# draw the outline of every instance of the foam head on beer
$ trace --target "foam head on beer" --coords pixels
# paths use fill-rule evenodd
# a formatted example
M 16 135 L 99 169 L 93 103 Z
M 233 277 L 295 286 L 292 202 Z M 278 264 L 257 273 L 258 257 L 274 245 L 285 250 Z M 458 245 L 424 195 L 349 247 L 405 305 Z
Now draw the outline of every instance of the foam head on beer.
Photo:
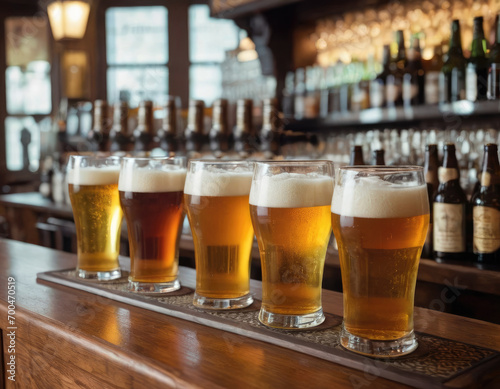
M 118 189 L 123 192 L 150 193 L 171 192 L 182 192 L 184 187 L 187 172 L 186 168 L 173 165 L 163 165 L 160 170 L 147 167 L 137 167 L 123 168 L 120 174 Z
M 357 177 L 353 180 L 346 180 L 344 185 L 336 184 L 333 196 L 331 209 L 334 214 L 350 217 L 371 218 L 396 218 L 417 216 L 429 213 L 429 208 L 427 196 L 427 187 L 425 183 L 419 184 L 414 183 L 408 184 L 403 183 L 399 184 L 385 181 L 380 176 L 370 176 L 368 177 Z M 355 174 L 355 171 L 351 171 L 346 174 Z
M 112 185 L 118 183 L 119 173 L 119 166 L 94 167 L 90 166 L 86 167 L 76 166 L 68 170 L 68 183 L 75 185 Z
M 203 169 L 198 169 L 190 172 L 187 177 L 184 189 L 184 193 L 189 195 L 218 197 L 225 196 L 249 196 L 252 178 L 252 171 L 247 167 L 237 167 L 231 170 L 227 170 L 218 168 L 214 165 L 211 166 L 207 166 Z
M 274 208 L 293 208 L 322 206 L 329 205 L 331 201 L 333 189 L 333 181 L 332 177 L 315 173 L 311 173 L 305 174 L 285 172 L 273 175 L 262 175 L 259 180 L 255 180 L 250 193 L 250 204 L 256 206 Z

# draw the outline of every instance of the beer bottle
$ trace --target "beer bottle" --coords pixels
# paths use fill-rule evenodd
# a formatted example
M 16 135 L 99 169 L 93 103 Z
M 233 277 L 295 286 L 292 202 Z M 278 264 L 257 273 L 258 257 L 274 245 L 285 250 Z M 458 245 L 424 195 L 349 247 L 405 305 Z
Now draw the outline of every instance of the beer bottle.
M 364 165 L 363 153 L 362 146 L 358 145 L 356 145 L 351 147 L 350 163 L 349 164 L 350 166 L 359 165 Z
M 252 99 L 241 99 L 237 101 L 236 114 L 236 126 L 234 127 L 235 149 L 242 157 L 246 157 L 253 152 L 257 150 L 257 145 L 254 132 L 252 119 L 253 103 Z
M 426 62 L 427 67 L 424 63 L 425 77 L 425 104 L 434 105 L 439 103 L 439 76 L 443 65 L 442 50 L 441 45 L 434 46 L 434 52 L 433 56 L 430 61 Z
M 384 107 L 386 102 L 385 95 L 385 91 L 387 78 L 390 73 L 391 54 L 389 45 L 384 45 L 383 50 L 383 69 L 370 84 L 370 104 L 372 108 L 380 108 Z
M 204 102 L 201 100 L 189 100 L 188 119 L 188 123 L 184 133 L 186 144 L 186 150 L 189 152 L 200 152 L 205 144 L 204 123 Z
M 390 72 L 387 77 L 386 86 L 386 98 L 388 107 L 393 107 L 402 105 L 403 101 L 402 94 L 402 87 L 404 70 L 407 66 L 406 49 L 405 50 L 404 34 L 402 30 L 396 31 L 396 39 L 395 44 L 396 50 L 390 65 Z
M 157 136 L 159 144 L 162 149 L 168 153 L 175 152 L 179 151 L 177 131 L 178 127 L 177 120 L 178 110 L 180 107 L 180 99 L 173 96 L 170 96 L 166 103 L 164 104 L 163 108 L 164 114 L 161 128 L 157 132 Z
M 460 185 L 460 181 L 458 165 L 455 153 L 455 145 L 451 143 L 444 145 L 443 165 L 438 170 L 439 185 L 433 200 L 433 243 L 434 259 L 439 262 L 448 262 L 461 261 L 465 260 L 466 244 L 465 224 L 466 222 L 466 207 L 467 199 L 463 190 Z
M 306 86 L 306 82 L 305 78 L 306 76 L 304 68 L 298 68 L 295 73 L 295 78 L 294 101 L 294 115 L 295 119 L 299 120 L 305 118 L 305 108 Z
M 94 119 L 93 128 L 89 131 L 87 135 L 87 139 L 89 143 L 89 147 L 90 151 L 107 151 L 109 146 L 109 139 L 110 125 L 108 115 L 108 105 L 106 101 L 102 100 L 96 100 L 94 103 Z
M 489 268 L 500 268 L 500 171 L 500 167 L 498 157 L 498 148 L 496 144 L 486 144 L 484 147 L 484 155 L 483 164 L 481 172 L 481 186 L 479 192 L 473 196 L 471 201 L 473 208 L 473 244 L 474 260 L 480 267 Z
M 497 15 L 496 20 L 496 29 L 495 40 L 493 45 L 490 51 L 490 61 L 489 86 L 489 98 L 493 100 L 500 99 L 500 24 L 498 21 L 499 15 Z
M 439 185 L 438 176 L 439 161 L 438 158 L 438 149 L 436 144 L 427 144 L 425 150 L 424 174 L 427 186 L 427 190 L 430 208 L 430 218 L 428 231 L 422 254 L 426 258 L 432 258 L 433 256 L 432 244 L 433 218 L 433 196 Z
M 153 102 L 148 100 L 140 102 L 138 113 L 138 126 L 133 133 L 134 143 L 134 151 L 145 152 L 151 151 L 156 147 L 157 143 L 155 136 L 153 112 Z
M 123 101 L 118 103 L 114 105 L 114 113 L 113 126 L 110 132 L 110 152 L 125 151 L 130 151 L 132 147 L 133 143 L 128 131 L 128 110 L 129 108 L 127 102 Z
M 488 81 L 488 74 L 490 65 L 486 55 L 486 41 L 483 28 L 483 17 L 474 17 L 473 32 L 473 38 L 470 57 L 466 72 L 466 99 L 472 101 L 487 99 Z
M 385 159 L 384 154 L 385 156 L 385 151 L 384 149 L 380 149 L 378 150 L 374 150 L 373 153 L 372 164 L 375 165 L 385 165 Z
M 465 71 L 467 62 L 463 55 L 461 40 L 460 27 L 459 20 L 453 20 L 451 27 L 451 34 L 447 59 L 443 65 L 440 75 L 440 103 L 449 103 L 461 100 L 465 98 Z
M 279 113 L 276 99 L 265 99 L 263 107 L 263 125 L 260 133 L 261 149 L 263 151 L 266 158 L 271 158 L 280 154 L 280 141 L 282 133 L 281 128 L 281 121 L 279 117 Z
M 408 54 L 408 64 L 403 77 L 403 98 L 405 106 L 419 105 L 424 104 L 425 94 L 424 88 L 425 84 L 425 74 L 423 66 L 420 45 L 418 37 L 414 37 Z
M 210 143 L 210 148 L 215 155 L 219 156 L 223 153 L 227 152 L 231 149 L 234 140 L 233 135 L 229 128 L 228 121 L 228 99 L 219 99 L 214 102 L 213 106 L 212 127 L 209 133 Z

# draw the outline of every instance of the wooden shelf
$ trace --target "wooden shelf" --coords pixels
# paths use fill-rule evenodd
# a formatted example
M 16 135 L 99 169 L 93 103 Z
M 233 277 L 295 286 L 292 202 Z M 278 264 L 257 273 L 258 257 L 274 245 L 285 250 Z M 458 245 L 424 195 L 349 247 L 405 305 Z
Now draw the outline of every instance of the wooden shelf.
M 487 101 L 474 103 L 464 100 L 450 104 L 442 105 L 426 105 L 410 107 L 382 108 L 372 108 L 357 112 L 335 113 L 323 118 L 296 120 L 289 118 L 285 120 L 285 129 L 294 131 L 309 132 L 313 131 L 326 132 L 341 128 L 385 126 L 394 127 L 407 126 L 425 124 L 443 125 L 445 127 L 456 126 L 453 116 L 465 120 L 499 120 L 500 108 L 500 101 Z

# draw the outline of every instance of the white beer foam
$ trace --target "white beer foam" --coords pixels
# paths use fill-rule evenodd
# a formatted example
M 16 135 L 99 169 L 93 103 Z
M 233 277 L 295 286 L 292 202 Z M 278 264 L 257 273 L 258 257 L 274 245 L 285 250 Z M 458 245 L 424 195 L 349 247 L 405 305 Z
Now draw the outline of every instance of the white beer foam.
M 132 168 L 134 169 L 126 170 L 121 174 L 120 174 L 118 187 L 119 191 L 141 193 L 178 192 L 183 191 L 187 172 L 186 168 L 178 169 L 162 169 Z
M 308 174 L 290 173 L 285 173 L 274 175 L 266 175 L 261 177 L 259 181 L 255 181 L 250 194 L 250 204 L 257 206 L 275 208 L 290 208 L 309 207 L 330 205 L 332 197 L 333 187 L 333 180 L 331 177 L 312 173 Z
M 359 178 L 347 182 L 344 186 L 336 186 L 334 191 L 331 208 L 332 212 L 339 215 L 351 217 L 372 218 L 394 218 L 418 216 L 429 213 L 427 189 L 427 185 L 402 185 L 394 184 L 384 181 L 377 176 Z
M 221 169 L 213 168 L 211 169 L 198 170 L 193 173 L 191 171 L 187 176 L 184 191 L 185 194 L 200 196 L 210 196 L 214 197 L 229 196 L 244 196 L 249 194 L 253 175 L 251 171 L 236 168 L 235 170 L 229 171 Z
M 68 183 L 76 185 L 109 185 L 118 183 L 119 175 L 119 166 L 110 166 L 108 167 L 78 167 L 68 170 Z

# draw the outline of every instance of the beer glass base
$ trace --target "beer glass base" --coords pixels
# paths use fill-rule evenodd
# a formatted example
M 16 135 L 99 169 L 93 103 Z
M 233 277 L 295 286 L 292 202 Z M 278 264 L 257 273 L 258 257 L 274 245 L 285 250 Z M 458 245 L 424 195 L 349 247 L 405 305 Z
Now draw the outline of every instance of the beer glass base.
M 177 279 L 171 282 L 155 283 L 141 282 L 133 281 L 129 279 L 129 283 L 128 287 L 129 291 L 136 293 L 153 294 L 159 294 L 172 292 L 180 289 L 181 285 Z
M 253 303 L 253 298 L 251 294 L 249 294 L 236 298 L 230 298 L 222 299 L 205 297 L 195 293 L 193 299 L 193 305 L 198 308 L 214 310 L 224 310 L 239 309 L 247 307 Z
M 383 341 L 384 340 L 373 340 L 357 336 L 352 334 L 345 329 L 344 325 L 342 325 L 340 340 L 341 345 L 348 350 L 367 356 L 370 356 L 378 358 L 387 358 L 403 356 L 417 350 L 418 344 L 415 335 L 413 331 L 407 335 L 399 339 Z
M 325 318 L 322 309 L 312 313 L 301 315 L 290 315 L 278 314 L 267 311 L 263 308 L 261 308 L 258 319 L 261 323 L 269 327 L 284 329 L 303 329 L 317 326 L 324 322 Z
M 77 271 L 78 277 L 86 279 L 92 279 L 102 281 L 106 281 L 113 280 L 117 279 L 121 277 L 121 271 L 118 267 L 118 269 L 114 269 L 109 271 L 99 271 L 97 272 L 93 271 L 89 271 L 81 269 L 77 269 Z

